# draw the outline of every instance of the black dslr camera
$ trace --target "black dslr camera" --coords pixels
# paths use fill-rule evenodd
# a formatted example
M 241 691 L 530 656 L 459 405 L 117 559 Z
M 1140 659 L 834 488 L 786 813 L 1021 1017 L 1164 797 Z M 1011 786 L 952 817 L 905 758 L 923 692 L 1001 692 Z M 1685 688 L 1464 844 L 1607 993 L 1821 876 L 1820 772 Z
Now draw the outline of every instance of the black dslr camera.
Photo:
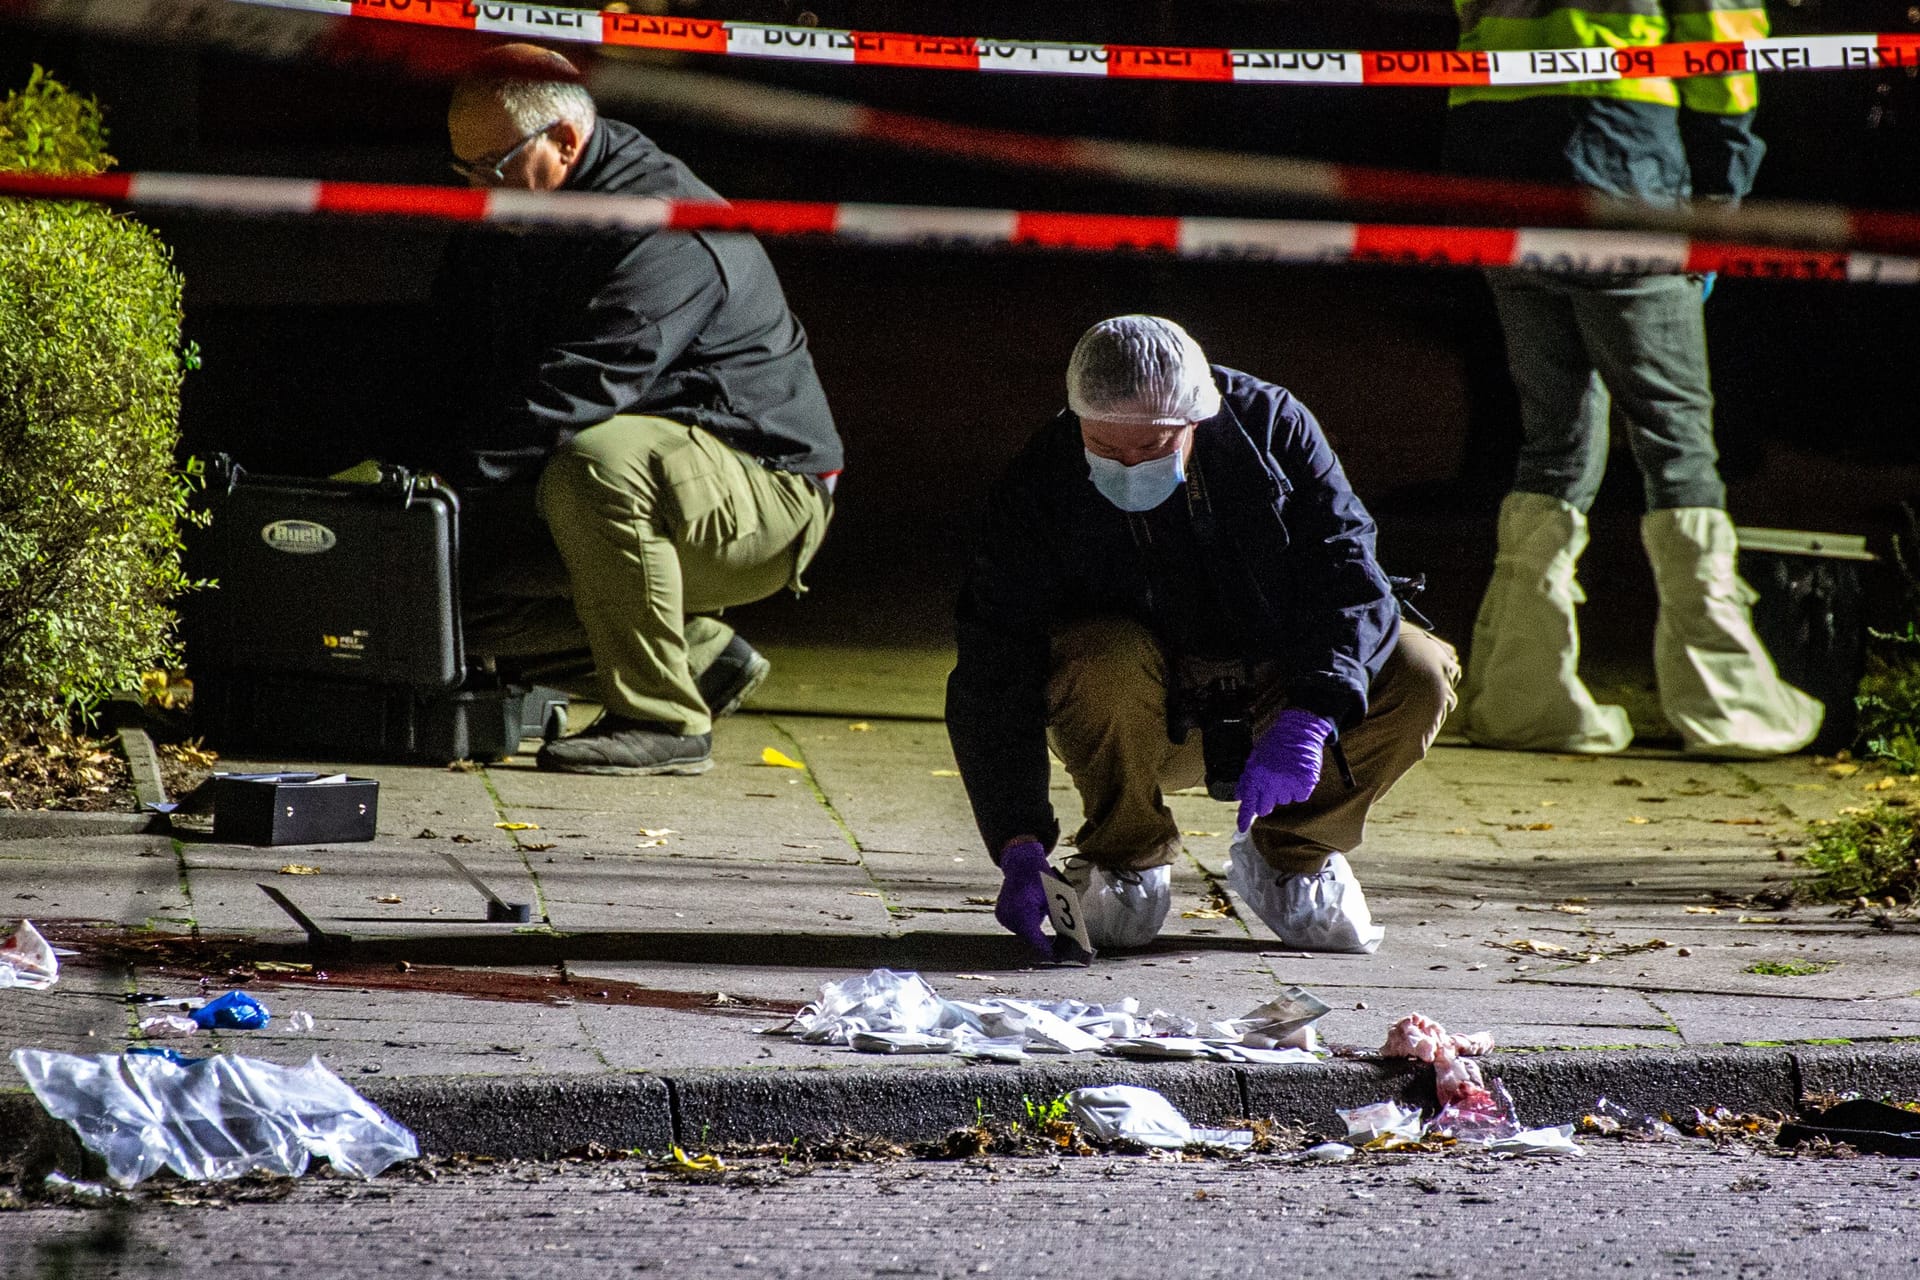
M 1168 698 L 1168 731 L 1171 742 L 1182 743 L 1193 729 L 1201 730 L 1207 792 L 1215 800 L 1232 801 L 1252 747 L 1252 688 L 1246 680 L 1233 674 L 1213 674 L 1193 683 L 1179 682 Z

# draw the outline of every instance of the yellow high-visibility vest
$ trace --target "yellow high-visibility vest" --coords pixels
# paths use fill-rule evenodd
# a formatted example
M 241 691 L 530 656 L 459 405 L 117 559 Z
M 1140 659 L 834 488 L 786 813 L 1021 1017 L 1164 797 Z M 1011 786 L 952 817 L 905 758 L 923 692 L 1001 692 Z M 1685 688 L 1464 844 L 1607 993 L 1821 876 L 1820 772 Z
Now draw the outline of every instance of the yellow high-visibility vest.
M 1770 28 L 1764 4 L 1749 0 L 1588 0 L 1578 7 L 1549 0 L 1454 0 L 1461 24 L 1461 51 L 1517 51 L 1558 48 L 1632 48 L 1700 41 L 1740 41 L 1767 37 Z M 1463 86 L 1450 90 L 1449 105 L 1491 101 L 1510 101 L 1548 95 L 1577 96 L 1648 102 L 1727 116 L 1754 111 L 1758 98 L 1756 78 L 1749 72 L 1675 80 L 1663 77 L 1585 81 L 1561 84 Z

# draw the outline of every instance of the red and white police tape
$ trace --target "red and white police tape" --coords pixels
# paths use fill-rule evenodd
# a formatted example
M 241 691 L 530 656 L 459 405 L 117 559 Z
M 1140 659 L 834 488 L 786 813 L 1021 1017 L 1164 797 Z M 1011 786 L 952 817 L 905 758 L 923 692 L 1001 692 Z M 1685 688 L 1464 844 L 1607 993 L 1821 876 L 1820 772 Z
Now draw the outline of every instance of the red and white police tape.
M 66 177 L 0 172 L 0 196 L 107 202 L 135 207 L 245 216 L 312 214 L 526 225 L 585 230 L 727 230 L 778 236 L 825 236 L 862 245 L 929 248 L 1021 247 L 1090 253 L 1145 252 L 1192 258 L 1289 263 L 1368 263 L 1444 267 L 1509 267 L 1616 274 L 1719 272 L 1732 276 L 1853 283 L 1920 284 L 1920 258 L 1736 244 L 1656 232 L 1577 229 L 1483 228 L 1211 217 L 1175 217 L 850 203 L 678 201 L 613 195 L 160 173 Z
M 1301 159 L 1106 139 L 1053 137 L 936 120 L 825 96 L 679 69 L 597 58 L 588 63 L 588 85 L 603 106 L 689 116 L 709 126 L 865 143 L 986 163 L 1232 197 L 1301 200 L 1377 208 L 1416 208 L 1489 221 L 1535 220 L 1549 224 L 1662 231 L 1714 240 L 1920 254 L 1920 214 L 1854 209 L 1827 203 L 1752 200 L 1740 207 L 1659 208 L 1576 188 L 1397 171 Z M 427 80 L 457 76 L 471 55 L 411 42 L 351 38 L 394 30 L 389 23 L 350 23 L 316 12 L 268 12 L 229 0 L 0 0 L 0 17 L 15 15 L 114 37 L 188 44 L 281 61 L 315 60 L 328 65 L 371 66 Z M 347 0 L 325 0 L 335 13 Z
M 1243 83 L 1418 86 L 1535 85 L 1656 77 L 1684 78 L 1740 72 L 1899 69 L 1920 67 L 1920 33 L 1895 33 L 1773 37 L 1744 41 L 1674 43 L 1647 47 L 1547 49 L 1512 52 L 1459 52 L 1447 50 L 1293 50 L 1186 47 L 890 33 L 460 0 L 219 0 L 230 3 L 342 18 L 368 19 L 521 38 L 781 60 L 932 69 L 1138 79 Z M 101 7 L 122 8 L 137 0 L 6 0 L 0 9 L 62 21 Z
M 1587 188 L 1412 172 L 1295 158 L 1107 139 L 1050 136 L 957 123 L 876 108 L 841 99 L 680 69 L 637 66 L 605 59 L 595 62 L 587 80 L 598 101 L 766 137 L 776 135 L 884 145 L 896 149 L 1047 173 L 1147 185 L 1187 194 L 1423 210 L 1491 222 L 1535 220 L 1545 224 L 1656 230 L 1716 240 L 1920 254 L 1920 213 L 1851 208 L 1824 202 L 1750 200 L 1737 207 L 1716 204 L 1664 207 L 1607 196 Z

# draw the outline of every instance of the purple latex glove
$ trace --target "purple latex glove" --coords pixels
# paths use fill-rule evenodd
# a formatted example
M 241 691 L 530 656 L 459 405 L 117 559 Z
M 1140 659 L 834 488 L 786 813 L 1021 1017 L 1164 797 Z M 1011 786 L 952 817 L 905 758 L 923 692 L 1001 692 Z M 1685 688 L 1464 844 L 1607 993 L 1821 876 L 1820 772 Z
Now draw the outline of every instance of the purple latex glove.
M 1271 727 L 1255 742 L 1235 792 L 1241 802 L 1237 829 L 1247 831 L 1256 819 L 1265 816 L 1280 806 L 1305 801 L 1311 794 L 1319 778 L 1325 744 L 1334 731 L 1333 724 L 1321 716 L 1299 708 L 1290 707 L 1282 710 Z
M 1004 927 L 1024 940 L 1037 952 L 1050 958 L 1052 954 L 1052 940 L 1041 928 L 1049 920 L 1048 899 L 1043 875 L 1048 867 L 1048 854 L 1039 841 L 1023 841 L 1006 847 L 1001 856 L 1000 865 L 1004 879 L 995 906 L 995 917 Z

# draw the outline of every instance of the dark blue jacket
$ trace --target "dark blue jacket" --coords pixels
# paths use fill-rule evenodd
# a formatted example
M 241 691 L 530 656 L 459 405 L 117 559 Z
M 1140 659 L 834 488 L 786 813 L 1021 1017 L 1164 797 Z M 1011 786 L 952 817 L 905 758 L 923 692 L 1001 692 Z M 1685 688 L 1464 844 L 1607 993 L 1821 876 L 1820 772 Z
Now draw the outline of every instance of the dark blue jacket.
M 1186 619 L 1188 634 L 1235 635 L 1244 652 L 1230 656 L 1277 663 L 1288 700 L 1347 728 L 1366 715 L 1369 686 L 1398 639 L 1399 609 L 1374 555 L 1375 525 L 1349 484 L 1316 419 L 1288 390 L 1238 371 L 1214 366 L 1223 408 L 1198 428 L 1190 467 L 1199 469 L 1216 527 L 1194 544 L 1205 548 L 1184 571 L 1218 589 L 1184 593 L 1189 600 L 1214 598 L 1224 617 Z M 1076 416 L 1063 411 L 1023 448 L 997 486 L 958 606 L 958 661 L 948 683 L 946 716 L 951 742 L 983 837 L 994 856 L 1016 834 L 1034 834 L 1051 846 L 1059 832 L 1049 800 L 1045 701 L 1051 632 L 1063 623 L 1094 616 L 1133 616 L 1168 641 L 1168 629 L 1152 614 L 1153 573 L 1123 514 L 1092 486 Z M 1163 507 L 1189 501 L 1178 491 Z

